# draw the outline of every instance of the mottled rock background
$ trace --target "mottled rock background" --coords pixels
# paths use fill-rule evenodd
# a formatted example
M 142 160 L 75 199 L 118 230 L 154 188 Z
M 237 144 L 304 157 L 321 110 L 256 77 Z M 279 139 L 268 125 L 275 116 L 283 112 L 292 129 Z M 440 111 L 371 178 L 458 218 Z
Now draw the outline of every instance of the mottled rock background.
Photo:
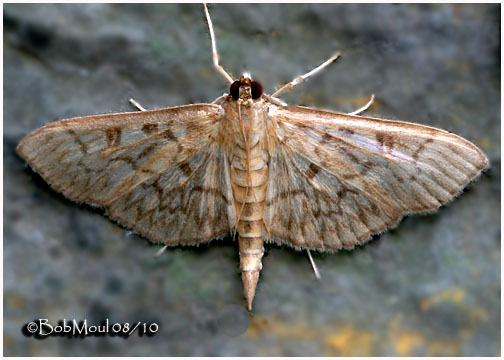
M 15 146 L 25 134 L 49 122 L 69 117 L 131 110 L 127 100 L 132 96 L 148 108 L 154 108 L 212 101 L 228 89 L 226 83 L 212 68 L 209 35 L 200 5 L 91 4 L 31 5 L 11 4 L 4 6 L 4 354 L 29 356 L 94 355 L 274 356 L 311 355 L 500 355 L 500 4 L 406 5 L 316 5 L 219 4 L 211 7 L 222 64 L 235 75 L 248 70 L 269 92 L 321 62 L 338 49 L 345 55 L 327 69 L 283 97 L 289 103 L 349 112 L 366 103 L 373 92 L 378 98 L 368 115 L 415 122 L 447 129 L 477 143 L 489 157 L 492 168 L 458 198 L 434 215 L 408 217 L 394 230 L 355 250 L 334 255 L 313 254 L 322 274 L 322 281 L 315 281 L 306 254 L 269 244 L 251 318 L 244 309 L 236 244 L 229 239 L 194 248 L 176 248 L 155 259 L 154 254 L 160 248 L 109 221 L 98 210 L 72 203 L 50 189 L 15 153 Z M 159 332 L 151 337 L 91 337 L 83 339 L 56 337 L 39 340 L 22 335 L 22 325 L 37 318 L 86 320 L 93 325 L 107 318 L 112 322 L 157 322 Z

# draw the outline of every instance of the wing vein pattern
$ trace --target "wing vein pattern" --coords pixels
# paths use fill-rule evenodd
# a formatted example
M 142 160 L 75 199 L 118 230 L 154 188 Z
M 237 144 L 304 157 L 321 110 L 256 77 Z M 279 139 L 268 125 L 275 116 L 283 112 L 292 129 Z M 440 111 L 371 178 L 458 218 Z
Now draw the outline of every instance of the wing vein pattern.
M 18 151 L 37 172 L 56 190 L 73 200 L 105 207 L 108 216 L 152 240 L 169 244 L 195 244 L 225 235 L 234 223 L 234 206 L 231 189 L 227 159 L 216 138 L 218 129 L 218 123 L 224 115 L 221 106 L 209 104 L 197 104 L 157 110 L 128 113 L 92 116 L 64 120 L 50 124 L 30 134 L 19 144 Z
M 279 143 L 271 160 L 265 215 L 265 220 L 274 241 L 298 247 L 305 247 L 322 250 L 336 250 L 340 248 L 351 248 L 370 239 L 372 234 L 378 233 L 396 225 L 404 215 L 419 212 L 432 212 L 461 192 L 465 185 L 479 175 L 488 165 L 488 161 L 484 155 L 475 145 L 455 135 L 439 129 L 410 123 L 347 115 L 301 107 L 283 107 L 271 106 L 268 113 L 269 119 L 275 124 Z

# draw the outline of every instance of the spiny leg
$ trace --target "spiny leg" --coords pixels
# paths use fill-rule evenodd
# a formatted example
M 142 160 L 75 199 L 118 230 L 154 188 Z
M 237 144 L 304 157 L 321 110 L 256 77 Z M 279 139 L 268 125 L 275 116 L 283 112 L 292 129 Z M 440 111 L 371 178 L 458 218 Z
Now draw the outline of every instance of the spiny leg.
M 313 269 L 315 276 L 317 280 L 320 280 L 320 274 L 316 265 L 312 257 L 311 253 L 309 249 L 306 249 L 308 254 L 309 259 Z
M 228 98 L 229 94 L 225 93 L 224 94 L 213 101 L 212 100 L 212 104 L 218 104 L 223 101 L 227 98 Z
M 303 75 L 297 77 L 293 80 L 287 84 L 283 86 L 278 90 L 271 95 L 273 97 L 277 97 L 282 93 L 301 83 L 307 78 L 319 72 L 324 68 L 337 59 L 340 55 L 339 51 L 333 55 L 327 60 L 323 63 L 314 69 Z
M 138 110 L 141 111 L 147 111 L 140 103 L 135 100 L 131 98 L 129 100 L 130 104 Z M 226 93 L 224 93 L 224 94 L 213 101 L 210 103 L 214 104 L 218 104 L 225 100 L 229 95 Z
M 129 100 L 130 104 L 136 108 L 140 111 L 148 111 L 136 101 L 134 99 L 130 98 Z
M 270 95 L 263 95 L 266 99 L 280 106 L 286 106 L 289 105 L 285 102 L 277 98 Z
M 157 257 L 164 253 L 168 246 L 167 244 L 165 245 L 161 248 L 161 249 L 156 252 L 155 256 Z
M 372 93 L 371 98 L 367 104 L 353 112 L 346 114 L 349 115 L 357 115 L 367 110 L 372 104 L 375 98 L 375 95 L 373 94 Z
M 234 82 L 233 78 L 225 71 L 223 67 L 219 65 L 219 58 L 216 46 L 215 38 L 212 23 L 206 3 L 203 4 L 208 25 L 211 38 L 212 48 L 214 66 L 216 67 L 217 71 L 223 75 L 230 84 Z

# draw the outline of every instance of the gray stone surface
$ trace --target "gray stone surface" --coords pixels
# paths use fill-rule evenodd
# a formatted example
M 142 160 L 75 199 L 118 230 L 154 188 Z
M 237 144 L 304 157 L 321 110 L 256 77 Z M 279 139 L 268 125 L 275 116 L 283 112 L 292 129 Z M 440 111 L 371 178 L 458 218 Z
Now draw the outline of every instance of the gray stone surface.
M 47 123 L 67 117 L 131 110 L 126 100 L 131 96 L 150 109 L 213 100 L 227 90 L 226 82 L 212 68 L 209 35 L 200 5 L 71 4 L 41 5 L 8 4 L 4 6 L 4 354 L 8 356 L 115 355 L 256 356 L 327 355 L 496 355 L 500 354 L 500 5 L 453 4 L 449 5 L 265 5 L 214 5 L 211 9 L 223 65 L 235 75 L 248 70 L 269 92 L 318 64 L 338 49 L 345 55 L 327 69 L 283 97 L 289 103 L 348 112 L 364 104 L 373 92 L 378 98 L 368 115 L 409 121 L 444 128 L 477 143 L 489 157 L 492 168 L 458 198 L 434 215 L 408 217 L 395 229 L 354 251 L 330 255 L 314 254 L 323 278 L 315 282 L 306 254 L 269 244 L 252 314 L 246 315 L 238 267 L 237 245 L 229 239 L 198 247 L 169 249 L 161 258 L 153 257 L 158 247 L 107 220 L 100 210 L 67 201 L 30 170 L 15 153 L 15 145 L 27 133 Z M 85 319 L 93 325 L 108 317 L 111 322 L 156 322 L 161 327 L 155 336 L 67 338 L 57 336 L 41 340 L 23 336 L 21 325 L 38 318 L 47 318 L 55 325 L 59 319 Z

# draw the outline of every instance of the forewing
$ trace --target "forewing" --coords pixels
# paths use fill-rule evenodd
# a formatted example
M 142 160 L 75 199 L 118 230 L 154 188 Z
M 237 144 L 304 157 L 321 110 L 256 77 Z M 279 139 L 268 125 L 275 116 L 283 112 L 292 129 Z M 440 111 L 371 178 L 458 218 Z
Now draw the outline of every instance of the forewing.
M 280 142 L 270 163 L 270 178 L 266 206 L 265 221 L 273 238 L 295 246 L 325 249 L 351 248 L 370 239 L 371 235 L 396 225 L 399 220 L 408 213 L 433 211 L 453 198 L 489 164 L 485 156 L 473 143 L 440 129 L 409 123 L 346 115 L 300 107 L 281 107 L 271 106 L 269 113 L 271 121 L 277 124 L 277 135 Z
M 229 167 L 226 156 L 217 143 L 211 143 L 183 163 L 153 177 L 133 188 L 126 194 L 115 200 L 107 206 L 107 212 L 109 216 L 130 227 L 150 239 L 169 244 L 191 244 L 209 240 L 225 235 L 234 224 L 234 205 L 229 174 Z
M 51 186 L 71 199 L 106 207 L 109 215 L 123 224 L 154 240 L 174 243 L 210 240 L 212 236 L 229 230 L 229 221 L 226 214 L 227 208 L 226 188 L 219 188 L 226 180 L 223 154 L 214 144 L 218 123 L 224 113 L 219 105 L 200 104 L 147 111 L 83 117 L 55 122 L 35 131 L 24 138 L 18 146 L 18 152 Z M 204 218 L 199 215 L 206 210 L 212 215 Z M 187 226 L 185 232 L 179 229 L 182 223 Z M 153 211 L 154 203 L 160 208 Z M 178 216 L 176 221 L 170 218 Z M 194 215 L 196 220 L 190 219 Z

